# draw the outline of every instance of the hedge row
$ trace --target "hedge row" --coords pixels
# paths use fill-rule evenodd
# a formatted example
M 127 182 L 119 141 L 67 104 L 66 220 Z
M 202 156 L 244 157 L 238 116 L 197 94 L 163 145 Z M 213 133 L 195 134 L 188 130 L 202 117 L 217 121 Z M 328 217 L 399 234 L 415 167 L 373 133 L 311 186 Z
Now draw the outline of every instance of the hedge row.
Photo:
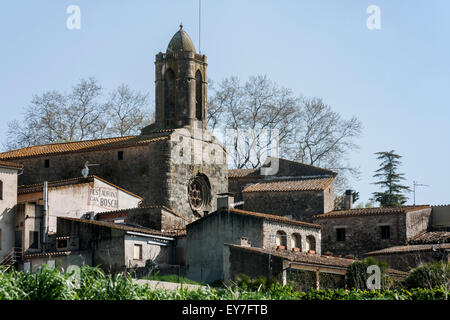
M 437 287 L 433 290 L 420 289 L 389 291 L 382 292 L 378 291 L 344 290 L 326 290 L 302 292 L 295 291 L 290 284 L 284 287 L 275 282 L 265 289 L 241 288 L 237 286 L 222 288 L 209 288 L 192 291 L 181 289 L 174 291 L 149 289 L 151 288 L 134 283 L 131 276 L 117 275 L 107 275 L 100 269 L 86 266 L 80 269 L 80 278 L 75 277 L 71 274 L 62 272 L 44 266 L 36 273 L 26 273 L 14 271 L 0 272 L 0 300 L 256 300 L 375 300 L 440 300 L 446 298 L 444 289 Z

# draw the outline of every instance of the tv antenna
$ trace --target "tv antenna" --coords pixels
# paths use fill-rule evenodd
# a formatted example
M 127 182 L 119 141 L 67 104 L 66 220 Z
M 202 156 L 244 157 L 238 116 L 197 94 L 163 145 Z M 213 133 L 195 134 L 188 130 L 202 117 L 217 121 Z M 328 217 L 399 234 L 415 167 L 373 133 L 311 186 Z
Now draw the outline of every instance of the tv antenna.
M 81 172 L 83 177 L 86 178 L 89 176 L 89 167 L 92 166 L 99 166 L 99 164 L 89 164 L 89 163 L 87 160 L 84 165 L 84 167 Z
M 417 204 L 416 203 L 416 187 L 421 186 L 429 187 L 429 185 L 423 184 L 418 183 L 417 181 L 413 181 L 413 191 L 414 199 L 414 203 L 413 205 Z

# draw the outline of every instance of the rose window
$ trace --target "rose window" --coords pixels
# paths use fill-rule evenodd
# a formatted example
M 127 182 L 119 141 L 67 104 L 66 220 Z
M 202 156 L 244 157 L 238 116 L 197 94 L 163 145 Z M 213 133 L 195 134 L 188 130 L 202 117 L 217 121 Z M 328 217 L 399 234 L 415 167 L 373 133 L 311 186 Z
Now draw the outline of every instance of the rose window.
M 193 179 L 189 182 L 188 189 L 188 194 L 189 202 L 193 210 L 198 210 L 205 206 L 209 204 L 210 198 L 210 188 L 208 180 L 206 177 L 207 176 L 199 175 Z

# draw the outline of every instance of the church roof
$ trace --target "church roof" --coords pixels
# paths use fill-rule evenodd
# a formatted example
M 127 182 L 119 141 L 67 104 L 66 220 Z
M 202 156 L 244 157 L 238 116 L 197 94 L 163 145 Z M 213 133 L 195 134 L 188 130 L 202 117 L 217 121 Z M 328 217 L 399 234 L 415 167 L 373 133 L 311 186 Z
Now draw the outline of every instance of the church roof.
M 167 49 L 167 53 L 171 53 L 179 51 L 187 51 L 196 53 L 195 52 L 195 48 L 193 43 L 189 36 L 182 28 L 182 26 L 180 26 L 180 30 L 177 32 L 175 34 L 172 38 L 169 44 Z
M 271 181 L 263 181 L 250 185 L 246 187 L 242 190 L 243 193 L 256 192 L 278 192 L 301 191 L 321 191 L 325 189 L 333 183 L 334 177 L 326 177 L 324 178 L 317 178 L 295 179 L 291 179 Z
M 122 148 L 148 144 L 154 142 L 167 139 L 167 135 L 161 136 L 133 136 L 109 138 L 93 140 L 60 143 L 32 146 L 6 152 L 0 153 L 0 160 L 18 159 L 36 157 L 69 153 L 93 151 L 108 149 Z
M 331 176 L 336 177 L 337 173 L 331 170 L 295 161 L 279 158 L 269 157 L 263 165 L 262 167 L 267 167 L 272 164 L 272 161 L 276 161 L 275 165 L 278 169 L 274 175 L 271 175 L 271 177 L 301 177 L 322 176 L 327 177 Z M 260 178 L 264 176 L 261 172 L 261 168 L 254 168 L 250 169 L 229 169 L 229 179 L 237 179 Z

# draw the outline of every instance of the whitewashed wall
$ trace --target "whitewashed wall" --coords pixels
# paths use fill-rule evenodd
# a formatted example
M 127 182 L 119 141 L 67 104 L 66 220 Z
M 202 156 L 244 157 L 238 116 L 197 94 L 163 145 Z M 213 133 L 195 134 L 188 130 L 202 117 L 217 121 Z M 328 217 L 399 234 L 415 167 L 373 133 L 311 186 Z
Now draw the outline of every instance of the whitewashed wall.
M 17 202 L 17 170 L 15 169 L 0 168 L 0 179 L 3 183 L 3 200 L 0 200 L 0 220 L 1 238 L 0 260 L 11 251 L 14 246 L 14 241 L 15 219 L 14 213 Z

